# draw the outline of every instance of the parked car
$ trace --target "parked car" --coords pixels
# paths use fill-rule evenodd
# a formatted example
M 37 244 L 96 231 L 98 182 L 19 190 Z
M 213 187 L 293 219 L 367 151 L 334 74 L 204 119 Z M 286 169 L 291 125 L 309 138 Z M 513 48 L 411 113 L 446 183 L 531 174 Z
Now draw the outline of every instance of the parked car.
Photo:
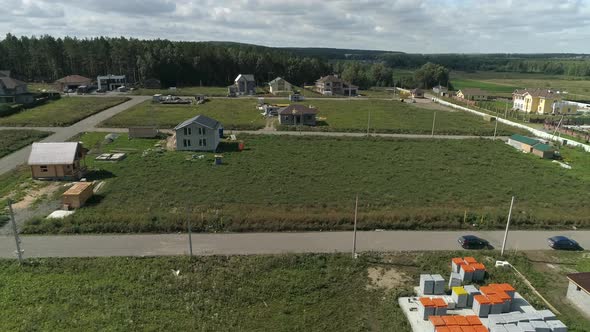
M 467 249 L 484 249 L 491 248 L 489 242 L 485 240 L 474 235 L 465 235 L 458 238 L 458 242 L 461 246 L 462 248 Z
M 553 236 L 555 237 L 548 238 L 548 241 L 549 245 L 552 249 L 561 250 L 580 250 L 582 249 L 578 243 L 576 241 L 565 236 Z

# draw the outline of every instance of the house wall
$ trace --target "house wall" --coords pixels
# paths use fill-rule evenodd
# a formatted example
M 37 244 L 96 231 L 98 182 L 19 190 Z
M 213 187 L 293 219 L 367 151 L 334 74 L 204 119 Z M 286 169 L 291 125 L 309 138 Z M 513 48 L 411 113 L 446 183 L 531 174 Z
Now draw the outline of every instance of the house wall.
M 33 178 L 44 179 L 62 179 L 72 175 L 72 165 L 47 165 L 46 172 L 41 165 L 32 165 L 31 168 Z
M 215 151 L 220 141 L 219 133 L 219 129 L 212 129 L 203 127 L 194 123 L 176 130 L 176 146 L 177 150 L 194 151 Z M 205 145 L 199 145 L 200 141 L 205 139 Z M 185 136 L 185 128 L 187 128 L 187 133 Z M 202 134 L 203 130 L 206 131 L 204 135 Z M 199 134 L 199 129 L 201 129 L 201 134 Z M 185 139 L 187 144 L 185 147 Z M 188 144 L 190 140 L 190 147 Z
M 526 95 L 524 99 L 524 111 L 527 113 L 536 112 L 538 108 L 540 98 L 536 97 L 533 97 L 529 95 Z
M 532 153 L 544 159 L 550 159 L 553 157 L 554 153 L 553 151 L 543 151 L 535 149 L 534 150 L 533 148 Z
M 287 114 L 289 115 L 280 115 L 279 118 L 279 123 L 285 125 L 298 125 L 315 126 L 316 124 L 316 118 L 315 114 L 295 115 Z
M 576 284 L 570 281 L 568 287 L 566 298 L 581 311 L 587 316 L 590 316 L 590 295 L 582 289 L 578 290 Z

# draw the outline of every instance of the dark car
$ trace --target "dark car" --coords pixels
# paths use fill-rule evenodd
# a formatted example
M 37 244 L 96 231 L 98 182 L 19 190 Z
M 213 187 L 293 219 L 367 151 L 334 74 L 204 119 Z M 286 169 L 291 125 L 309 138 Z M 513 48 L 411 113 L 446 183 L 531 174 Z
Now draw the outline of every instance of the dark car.
M 565 236 L 555 236 L 548 239 L 549 246 L 554 249 L 561 250 L 581 250 L 580 246 L 576 241 Z
M 485 240 L 474 235 L 465 235 L 458 238 L 458 242 L 461 246 L 462 248 L 467 249 L 483 249 L 490 248 L 490 246 L 489 242 Z

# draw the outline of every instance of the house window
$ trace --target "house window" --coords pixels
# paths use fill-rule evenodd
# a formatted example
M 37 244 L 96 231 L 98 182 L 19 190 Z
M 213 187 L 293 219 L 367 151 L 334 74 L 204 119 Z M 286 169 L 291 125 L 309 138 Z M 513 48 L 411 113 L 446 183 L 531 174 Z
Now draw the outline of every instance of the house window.
M 185 136 L 189 136 L 192 135 L 192 129 L 189 127 L 185 127 L 184 130 L 184 134 Z
M 203 146 L 203 139 L 199 139 L 199 146 Z
M 581 287 L 580 286 L 576 286 L 576 291 L 581 291 Z
M 207 146 L 207 142 L 205 138 L 203 139 L 202 140 L 203 146 Z
M 189 139 L 184 139 L 183 142 L 183 146 L 186 147 L 190 147 L 191 145 L 191 140 Z
M 202 128 L 202 135 L 206 135 L 206 128 Z
M 41 172 L 45 173 L 48 172 L 48 166 L 46 165 L 41 165 L 40 168 Z

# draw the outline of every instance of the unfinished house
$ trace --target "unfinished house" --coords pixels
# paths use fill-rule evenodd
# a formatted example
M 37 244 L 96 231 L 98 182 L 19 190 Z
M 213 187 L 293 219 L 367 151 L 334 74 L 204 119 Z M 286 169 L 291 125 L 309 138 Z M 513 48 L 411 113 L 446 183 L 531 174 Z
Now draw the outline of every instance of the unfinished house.
M 250 74 L 239 74 L 236 78 L 234 82 L 235 92 L 236 95 L 254 95 L 256 92 L 256 84 L 255 80 L 254 75 Z
M 28 92 L 27 85 L 26 83 L 16 79 L 12 78 L 10 71 L 0 71 L 0 103 L 7 103 L 28 104 L 34 102 L 34 98 L 32 94 Z
M 291 92 L 292 90 L 292 84 L 288 82 L 284 79 L 280 77 L 278 77 L 268 83 L 269 87 L 270 93 L 275 94 L 283 92 Z
M 330 75 L 322 77 L 316 81 L 315 86 L 315 90 L 319 93 L 323 95 L 333 95 L 356 96 L 358 93 L 358 86 L 353 85 L 350 83 L 343 80 L 337 75 Z
M 316 126 L 316 118 L 318 111 L 316 108 L 308 107 L 303 105 L 297 104 L 293 104 L 278 111 L 279 119 L 279 123 L 282 125 L 295 125 Z
M 203 115 L 198 115 L 181 123 L 174 128 L 176 135 L 176 150 L 195 151 L 215 151 L 223 136 L 223 127 L 221 123 L 213 119 Z
M 86 169 L 84 158 L 85 158 L 87 151 L 80 142 L 64 142 L 60 143 L 33 143 L 31 152 L 28 160 L 28 164 L 31 168 L 32 176 L 35 179 L 58 180 L 77 180 L 84 176 Z
M 114 75 L 108 74 L 110 75 L 98 76 L 97 79 L 98 91 L 111 91 L 116 90 L 121 87 L 127 86 L 126 75 Z

